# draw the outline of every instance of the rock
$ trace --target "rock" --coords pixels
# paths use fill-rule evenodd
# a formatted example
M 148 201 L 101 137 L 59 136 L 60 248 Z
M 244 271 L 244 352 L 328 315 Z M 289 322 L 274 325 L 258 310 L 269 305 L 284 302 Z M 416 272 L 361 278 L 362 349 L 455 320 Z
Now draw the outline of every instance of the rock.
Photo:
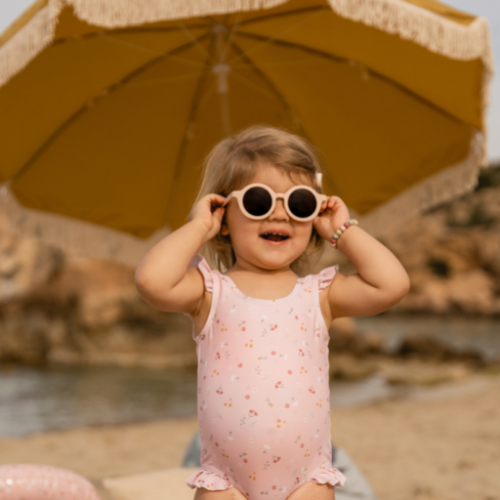
M 139 296 L 134 285 L 134 270 L 116 263 L 66 255 L 57 250 L 34 241 L 18 238 L 5 230 L 0 215 L 0 362 L 55 363 L 89 363 L 148 366 L 153 367 L 196 366 L 195 344 L 191 336 L 191 322 L 185 315 L 160 313 L 147 305 Z M 479 189 L 453 202 L 434 209 L 387 236 L 383 241 L 400 259 L 410 275 L 411 285 L 410 293 L 390 312 L 500 315 L 500 185 L 495 179 L 500 178 L 500 167 L 482 175 Z M 342 378 L 356 378 L 371 373 L 374 358 L 388 358 L 383 351 L 383 338 L 378 332 L 360 335 L 352 318 L 342 318 L 334 321 L 330 330 L 330 353 L 335 359 L 332 375 Z M 404 360 L 416 358 L 438 362 L 459 360 L 474 366 L 481 365 L 473 353 L 455 353 L 426 340 L 406 339 L 397 355 Z M 341 252 L 327 250 L 311 272 L 318 272 L 321 268 L 338 263 L 343 274 L 357 272 Z
M 415 312 L 430 313 L 500 315 L 500 185 L 496 179 L 500 177 L 500 166 L 482 170 L 480 177 L 479 188 L 450 203 L 445 204 L 417 217 L 404 226 L 383 237 L 381 241 L 397 256 L 409 274 L 411 285 L 409 293 L 390 312 L 399 313 Z M 323 267 L 339 264 L 341 273 L 349 275 L 356 272 L 355 268 L 342 253 L 327 250 L 313 271 L 317 272 Z
M 393 385 L 434 385 L 462 380 L 473 374 L 473 367 L 465 363 L 457 361 L 449 362 L 444 362 L 431 359 L 410 359 L 392 358 L 385 356 L 376 356 L 368 358 L 360 359 L 348 354 L 330 355 L 330 376 L 332 380 L 353 381 L 362 379 L 376 374 L 381 376 Z
M 386 359 L 378 363 L 377 368 L 377 372 L 384 376 L 390 384 L 397 385 L 433 385 L 462 380 L 473 374 L 471 368 L 461 363 L 438 363 L 430 361 L 412 360 L 402 362 L 395 360 Z
M 441 361 L 459 361 L 464 362 L 478 366 L 483 366 L 485 363 L 480 353 L 472 350 L 467 350 L 457 351 L 433 338 L 423 335 L 413 335 L 405 338 L 394 354 L 398 357 L 409 358 L 417 358 L 426 360 Z
M 191 336 L 191 322 L 185 315 L 161 313 L 147 305 L 139 296 L 134 286 L 134 270 L 116 263 L 69 256 L 62 258 L 57 251 L 34 242 L 23 241 L 4 232 L 0 236 L 0 250 L 3 254 L 3 290 L 0 285 L 0 362 L 29 363 L 106 364 L 125 366 L 174 367 L 196 367 L 195 344 Z
M 345 353 L 350 353 L 355 356 L 360 357 L 381 352 L 383 344 L 383 336 L 377 332 L 369 332 L 362 334 L 358 331 L 354 319 L 350 318 L 339 318 L 334 321 L 329 331 L 330 336 L 329 349 L 332 354 Z
M 500 310 L 500 186 L 495 185 L 474 191 L 451 203 L 442 206 L 414 220 L 405 227 L 391 233 L 382 240 L 401 261 L 410 276 L 411 286 L 409 294 L 391 311 L 400 313 L 409 312 L 476 314 L 489 315 L 498 315 Z
M 361 360 L 349 354 L 339 354 L 335 353 L 330 355 L 329 360 L 329 374 L 331 379 L 338 380 L 357 380 L 365 378 L 375 373 L 378 369 L 377 365 L 371 360 Z
M 61 251 L 32 240 L 22 239 L 11 234 L 4 230 L 0 223 L 0 305 L 24 296 L 43 286 L 55 276 L 62 268 L 64 261 L 64 257 Z

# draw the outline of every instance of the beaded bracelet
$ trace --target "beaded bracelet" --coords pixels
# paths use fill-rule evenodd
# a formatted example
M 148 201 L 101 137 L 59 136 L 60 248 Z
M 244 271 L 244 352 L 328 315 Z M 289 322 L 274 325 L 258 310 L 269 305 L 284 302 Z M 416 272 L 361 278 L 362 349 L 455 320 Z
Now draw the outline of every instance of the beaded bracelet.
M 332 238 L 330 242 L 332 248 L 336 248 L 338 240 L 343 233 L 348 228 L 353 225 L 358 225 L 358 221 L 354 219 L 351 219 L 343 224 L 335 233 Z

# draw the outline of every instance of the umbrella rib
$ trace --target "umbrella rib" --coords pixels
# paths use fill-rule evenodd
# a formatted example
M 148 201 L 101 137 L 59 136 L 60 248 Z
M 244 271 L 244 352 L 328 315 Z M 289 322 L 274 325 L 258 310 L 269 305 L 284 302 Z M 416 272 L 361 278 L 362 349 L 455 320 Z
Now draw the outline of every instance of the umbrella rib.
M 200 71 L 190 73 L 186 73 L 181 76 L 173 76 L 153 79 L 143 80 L 136 82 L 127 82 L 127 88 L 139 88 L 143 87 L 159 86 L 175 82 L 186 80 L 190 80 L 194 77 L 195 78 L 199 75 Z
M 240 23 L 240 26 L 246 25 L 275 18 L 284 17 L 304 13 L 322 10 L 331 10 L 331 7 L 328 5 L 322 5 L 320 6 L 315 6 L 292 10 L 286 12 L 276 13 L 269 14 L 247 20 Z
M 291 48 L 298 49 L 305 52 L 320 56 L 329 60 L 335 60 L 341 62 L 349 62 L 349 59 L 345 57 L 333 55 L 310 47 L 292 42 L 277 39 L 276 36 L 271 37 L 267 37 L 260 35 L 249 33 L 237 31 L 236 34 L 243 37 L 252 38 L 260 41 L 263 43 L 258 45 L 259 46 L 265 43 L 269 43 L 287 48 Z M 246 54 L 250 53 L 250 51 L 247 51 Z
M 224 59 L 226 54 L 227 54 L 227 50 L 229 46 L 232 42 L 233 41 L 232 36 L 236 29 L 240 24 L 240 21 L 237 20 L 242 18 L 241 17 L 242 13 L 238 13 L 238 14 L 235 21 L 231 25 L 231 29 L 228 35 L 227 34 L 227 39 L 223 49 L 221 53 L 222 53 Z
M 208 56 L 205 62 L 205 67 L 198 81 L 197 85 L 189 113 L 188 118 L 177 158 L 174 169 L 174 173 L 172 177 L 171 190 L 179 179 L 182 165 L 188 145 L 190 128 L 194 125 L 196 116 L 202 97 L 202 91 L 209 74 L 215 55 L 215 38 L 213 36 L 207 53 Z M 165 224 L 167 224 L 167 219 L 172 201 L 170 195 L 164 215 Z
M 348 64 L 352 61 L 345 57 L 335 55 L 302 45 L 273 38 L 268 38 L 261 35 L 251 34 L 237 31 L 237 35 L 249 38 L 253 38 L 258 40 L 287 48 L 293 48 L 305 52 L 313 54 L 330 61 L 336 61 Z M 393 80 L 361 63 L 358 63 L 359 66 L 367 69 L 370 73 L 372 75 L 385 82 L 398 88 L 402 91 L 443 114 L 457 123 L 461 122 L 460 120 L 449 112 L 441 108 L 437 105 L 429 101 L 406 87 L 402 84 Z
M 125 34 L 146 33 L 158 32 L 179 31 L 187 28 L 183 25 L 176 27 L 161 27 L 139 28 L 122 28 L 114 30 L 104 31 L 100 31 L 78 35 L 68 36 L 54 41 L 51 46 L 62 44 L 77 39 L 87 39 L 101 36 Z M 240 25 L 246 25 L 265 20 L 278 17 L 283 17 L 316 10 L 327 9 L 329 6 L 318 6 L 294 10 L 282 13 L 276 13 L 262 16 L 237 23 Z M 207 28 L 210 24 L 196 24 L 188 27 L 192 29 L 201 28 Z M 210 20 L 213 25 L 216 21 L 207 15 L 206 19 Z
M 284 108 L 288 111 L 292 118 L 296 116 L 295 115 L 292 110 L 285 97 L 279 90 L 274 83 L 254 62 L 234 40 L 231 40 L 231 44 L 235 50 L 243 60 L 247 62 L 247 63 L 254 72 L 255 73 L 264 80 L 273 93 L 281 102 Z
M 155 65 L 158 64 L 168 57 L 178 54 L 188 49 L 197 44 L 198 44 L 209 36 L 209 33 L 205 33 L 205 34 L 187 43 L 168 52 L 163 54 L 133 71 L 127 75 L 120 81 L 117 85 L 125 84 L 133 78 L 143 73 Z
M 301 135 L 306 138 L 309 142 L 313 143 L 303 126 L 301 120 L 295 113 L 289 104 L 286 98 L 270 78 L 266 74 L 263 70 L 258 67 L 255 63 L 233 39 L 232 44 L 236 51 L 240 53 L 241 57 L 246 60 L 252 70 L 265 81 L 272 91 L 282 103 L 284 107 L 288 112 L 292 120 L 300 131 Z M 328 171 L 326 169 L 326 175 L 337 194 L 341 194 L 341 190 Z
M 128 34 L 138 34 L 145 33 L 147 34 L 156 32 L 181 31 L 183 27 L 155 27 L 153 28 L 120 29 L 105 31 L 101 31 L 65 37 L 54 41 L 50 46 L 54 46 L 71 41 L 84 39 L 89 39 L 101 36 Z M 189 26 L 193 29 L 202 28 L 206 28 L 210 25 L 204 24 L 203 24 Z
M 124 77 L 118 82 L 112 85 L 93 98 L 89 100 L 69 117 L 66 121 L 57 128 L 52 134 L 18 170 L 12 175 L 10 180 L 14 180 L 24 173 L 43 153 L 70 125 L 99 100 L 123 87 L 130 79 L 140 74 L 161 61 L 170 55 L 186 50 L 198 42 L 206 38 L 210 34 L 205 34 L 195 41 L 191 41 L 156 58 L 133 71 Z
M 300 19 L 300 20 L 279 33 L 277 33 L 270 37 L 261 37 L 262 42 L 254 47 L 252 47 L 251 51 L 254 51 L 263 44 L 279 38 L 279 37 L 300 25 L 311 19 L 319 14 L 320 10 L 314 9 L 310 15 L 304 18 Z M 247 34 L 244 32 L 236 31 L 239 34 Z
M 186 26 L 184 26 L 182 22 L 180 22 L 178 23 L 182 26 L 181 27 L 196 44 L 197 46 L 201 48 L 206 55 L 210 58 L 212 58 L 212 62 L 214 60 L 211 55 L 199 42 L 196 38 Z

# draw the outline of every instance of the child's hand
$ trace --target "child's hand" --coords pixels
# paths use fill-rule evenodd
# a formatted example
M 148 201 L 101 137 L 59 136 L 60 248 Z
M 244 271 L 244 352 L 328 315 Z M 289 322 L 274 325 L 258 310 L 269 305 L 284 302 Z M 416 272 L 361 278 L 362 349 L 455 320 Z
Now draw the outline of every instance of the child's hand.
M 322 205 L 320 215 L 314 219 L 313 223 L 316 230 L 321 237 L 329 241 L 330 241 L 334 233 L 338 229 L 347 221 L 351 218 L 346 205 L 338 196 L 330 196 Z
M 213 238 L 220 230 L 222 219 L 224 215 L 225 209 L 221 206 L 225 200 L 223 196 L 216 194 L 208 194 L 199 200 L 194 206 L 191 213 L 191 219 L 194 221 L 198 221 L 204 225 L 207 231 L 205 242 Z

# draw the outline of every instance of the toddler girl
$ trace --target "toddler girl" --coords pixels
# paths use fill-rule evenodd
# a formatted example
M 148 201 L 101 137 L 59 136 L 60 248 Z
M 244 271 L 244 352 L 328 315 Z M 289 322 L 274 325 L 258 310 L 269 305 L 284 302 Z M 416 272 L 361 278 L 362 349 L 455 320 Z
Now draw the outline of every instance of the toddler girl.
M 192 211 L 191 221 L 162 240 L 144 257 L 136 273 L 136 282 L 140 293 L 149 303 L 161 310 L 188 313 L 192 318 L 198 358 L 198 414 L 202 446 L 201 469 L 185 481 L 196 490 L 195 500 L 256 499 L 263 497 L 284 500 L 334 500 L 334 486 L 343 484 L 345 477 L 331 465 L 331 428 L 329 401 L 328 329 L 333 319 L 340 317 L 375 315 L 395 305 L 408 292 L 409 280 L 404 268 L 390 251 L 351 220 L 346 206 L 339 197 L 322 196 L 320 166 L 311 146 L 297 136 L 269 127 L 253 127 L 219 143 L 207 158 L 201 190 Z M 346 277 L 338 272 L 338 265 L 325 269 L 319 274 L 298 278 L 296 271 L 305 265 L 309 255 L 320 248 L 324 239 L 334 242 L 356 267 L 357 273 Z M 198 254 L 202 248 L 212 267 Z

